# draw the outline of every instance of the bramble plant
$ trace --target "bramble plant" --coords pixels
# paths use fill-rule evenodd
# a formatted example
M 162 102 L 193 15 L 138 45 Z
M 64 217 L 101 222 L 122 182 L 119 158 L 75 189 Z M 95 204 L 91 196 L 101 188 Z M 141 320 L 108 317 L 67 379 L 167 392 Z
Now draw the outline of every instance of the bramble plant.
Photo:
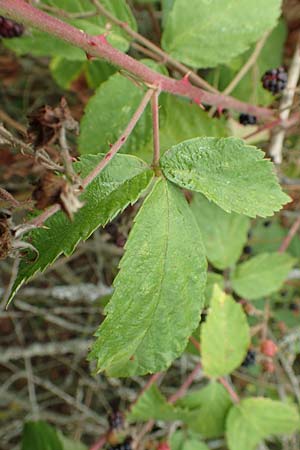
M 158 13 L 161 36 L 159 45 L 138 32 L 134 4 L 144 3 L 121 0 L 0 0 L 0 32 L 4 46 L 20 56 L 47 57 L 52 77 L 66 93 L 76 79 L 82 78 L 94 92 L 87 102 L 80 123 L 76 159 L 71 151 L 78 127 L 64 98 L 58 106 L 41 108 L 30 116 L 29 142 L 23 142 L 1 126 L 0 135 L 5 142 L 33 156 L 42 168 L 42 174 L 33 194 L 36 207 L 21 224 L 16 225 L 9 213 L 0 215 L 1 258 L 13 255 L 18 266 L 3 300 L 8 306 L 20 288 L 37 274 L 44 271 L 62 255 L 71 256 L 80 242 L 86 240 L 100 227 L 105 227 L 132 204 L 138 206 L 113 285 L 114 289 L 88 357 L 97 373 L 104 372 L 109 377 L 136 377 L 151 374 L 146 386 L 125 415 L 131 429 L 140 429 L 138 424 L 147 422 L 140 433 L 123 435 L 112 443 L 105 434 L 90 449 L 110 448 L 126 450 L 146 448 L 146 439 L 156 421 L 179 424 L 157 440 L 153 439 L 151 448 L 179 450 L 207 449 L 254 450 L 265 440 L 271 439 L 276 449 L 297 447 L 281 447 L 279 436 L 295 435 L 300 431 L 298 383 L 280 352 L 278 336 L 271 326 L 270 301 L 278 297 L 287 278 L 299 259 L 298 218 L 288 233 L 277 219 L 270 218 L 293 200 L 281 189 L 273 162 L 258 145 L 265 149 L 269 130 L 273 133 L 270 155 L 277 164 L 281 160 L 282 145 L 278 154 L 278 139 L 283 139 L 286 128 L 298 121 L 298 113 L 291 110 L 300 69 L 300 51 L 297 43 L 290 78 L 281 58 L 287 28 L 281 16 L 281 0 L 269 0 L 262 6 L 260 0 L 177 0 L 145 1 L 152 12 Z M 22 450 L 66 450 L 74 445 L 50 425 L 41 421 L 27 421 L 23 429 Z M 261 372 L 268 378 L 285 369 L 293 387 L 282 397 L 272 386 L 259 396 L 259 389 L 245 390 L 233 381 L 237 368 L 244 373 L 254 367 L 253 377 Z M 167 398 L 156 383 L 182 354 L 193 355 L 194 369 L 177 391 Z M 21 206 L 4 188 L 1 196 L 12 210 Z M 123 417 L 118 415 L 110 420 L 109 430 L 123 428 Z M 203 381 L 197 390 L 187 390 L 200 373 Z M 214 448 L 212 440 L 221 437 L 220 446 Z M 57 149 L 55 158 L 49 151 L 49 145 Z

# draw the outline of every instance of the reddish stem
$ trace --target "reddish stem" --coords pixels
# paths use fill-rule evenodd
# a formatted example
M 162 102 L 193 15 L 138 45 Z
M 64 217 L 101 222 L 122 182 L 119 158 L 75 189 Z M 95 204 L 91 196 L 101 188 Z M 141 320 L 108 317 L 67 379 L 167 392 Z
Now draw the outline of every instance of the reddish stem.
M 229 383 L 224 377 L 219 377 L 218 380 L 223 386 L 229 394 L 234 403 L 239 403 L 240 399 L 238 395 L 233 388 Z
M 41 227 L 48 218 L 49 218 L 61 209 L 60 205 L 59 204 L 55 204 L 46 210 L 41 214 L 35 218 L 28 222 L 29 224 L 37 227 Z
M 227 391 L 231 397 L 234 403 L 238 403 L 240 400 L 238 395 L 233 388 L 224 377 L 219 377 L 218 380 L 224 387 Z M 190 341 L 199 352 L 200 350 L 200 345 L 196 339 L 192 336 L 189 339 Z
M 274 112 L 270 109 L 257 107 L 253 105 L 247 104 L 230 97 L 205 91 L 190 84 L 184 83 L 160 74 L 134 59 L 111 46 L 107 41 L 88 34 L 26 3 L 22 0 L 0 0 L 0 13 L 10 18 L 48 33 L 82 49 L 86 54 L 102 58 L 114 65 L 120 67 L 149 85 L 159 85 L 161 90 L 169 93 L 186 97 L 192 100 L 223 108 L 231 108 L 260 117 L 265 118 L 273 116 Z
M 184 382 L 180 387 L 173 395 L 168 398 L 168 402 L 170 403 L 174 403 L 179 399 L 184 396 L 186 392 L 190 386 L 194 381 L 198 373 L 202 366 L 200 362 L 196 364 L 196 365 L 192 372 L 189 375 Z
M 192 344 L 199 352 L 201 351 L 200 344 L 193 336 L 189 336 L 191 337 L 189 339 Z
M 299 216 L 290 229 L 287 235 L 283 240 L 279 248 L 278 252 L 281 253 L 285 252 L 289 246 L 293 238 L 296 234 L 300 227 L 300 218 Z
M 105 445 L 107 438 L 106 440 L 106 435 L 102 436 L 101 436 L 98 441 L 94 444 L 92 446 L 89 450 L 100 450 Z
M 158 90 L 154 92 L 152 99 L 152 111 L 153 139 L 153 168 L 157 168 L 159 162 L 160 156 L 160 148 L 159 127 L 159 92 Z
M 111 148 L 110 150 L 100 162 L 89 174 L 83 181 L 82 185 L 85 189 L 99 174 L 106 166 L 125 143 L 133 130 L 139 119 L 143 113 L 147 106 L 154 92 L 151 88 L 146 93 L 137 109 L 131 119 L 126 128 L 124 132 Z
M 263 125 L 259 127 L 253 132 L 252 132 L 244 137 L 244 140 L 247 140 L 260 133 L 265 130 L 271 130 L 278 126 L 282 125 L 283 123 L 281 118 L 277 118 L 276 120 L 266 123 Z M 288 128 L 298 123 L 299 121 L 299 113 L 295 113 L 292 117 L 290 117 L 288 121 L 285 122 L 285 127 Z
M 159 379 L 162 374 L 163 373 L 159 372 L 152 375 L 151 376 L 147 382 L 139 393 L 136 399 L 133 404 L 135 404 L 138 400 L 145 392 L 146 391 Z
M 124 132 L 121 136 L 111 148 L 109 152 L 105 156 L 99 163 L 87 176 L 82 182 L 83 188 L 86 188 L 99 174 L 106 166 L 125 143 L 148 104 L 152 96 L 154 91 L 150 88 L 146 93 L 136 111 L 132 117 L 126 128 Z M 43 225 L 45 221 L 61 209 L 60 204 L 55 204 L 41 214 L 37 217 L 30 221 L 29 224 L 39 227 Z

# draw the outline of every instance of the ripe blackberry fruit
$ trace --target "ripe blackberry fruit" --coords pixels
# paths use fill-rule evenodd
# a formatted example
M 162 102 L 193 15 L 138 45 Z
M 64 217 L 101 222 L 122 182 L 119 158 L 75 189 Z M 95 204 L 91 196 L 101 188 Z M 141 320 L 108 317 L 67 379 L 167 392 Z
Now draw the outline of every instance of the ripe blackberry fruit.
M 257 122 L 257 120 L 255 116 L 249 114 L 241 113 L 239 117 L 239 123 L 245 126 L 248 125 L 255 125 Z
M 247 354 L 244 360 L 241 365 L 241 366 L 246 368 L 250 366 L 255 364 L 256 356 L 256 354 L 254 350 L 248 350 Z
M 279 93 L 285 89 L 287 83 L 288 75 L 285 68 L 281 66 L 281 67 L 266 71 L 262 78 L 261 79 L 263 87 L 274 95 L 278 93 Z
M 23 34 L 24 30 L 24 29 L 23 25 L 15 22 L 2 16 L 0 16 L 0 37 L 5 38 L 12 38 L 19 37 Z

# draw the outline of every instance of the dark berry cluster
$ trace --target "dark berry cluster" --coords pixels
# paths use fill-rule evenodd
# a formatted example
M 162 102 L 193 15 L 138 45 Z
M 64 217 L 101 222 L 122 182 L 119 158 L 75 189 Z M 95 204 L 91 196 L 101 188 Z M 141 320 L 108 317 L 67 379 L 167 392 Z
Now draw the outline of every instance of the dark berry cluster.
M 241 115 L 240 113 L 239 120 L 240 124 L 245 125 L 255 125 L 257 122 L 257 120 L 255 116 L 248 114 L 242 113 Z
M 269 91 L 273 94 L 276 94 L 282 92 L 285 88 L 287 84 L 288 75 L 285 68 L 281 66 L 281 67 L 273 69 L 266 71 L 261 80 L 264 88 Z
M 110 446 L 108 450 L 132 450 L 132 444 L 131 446 L 132 440 L 131 438 L 126 438 L 124 442 L 123 443 L 112 446 Z
M 24 30 L 24 29 L 23 25 L 15 22 L 2 16 L 0 16 L 0 37 L 5 38 L 12 38 L 19 37 L 23 34 Z
M 110 429 L 118 429 L 122 428 L 124 423 L 124 419 L 123 414 L 119 411 L 114 411 L 108 416 L 108 420 L 110 427 Z
M 256 354 L 254 350 L 248 350 L 247 354 L 241 366 L 246 368 L 250 366 L 255 364 L 256 358 Z

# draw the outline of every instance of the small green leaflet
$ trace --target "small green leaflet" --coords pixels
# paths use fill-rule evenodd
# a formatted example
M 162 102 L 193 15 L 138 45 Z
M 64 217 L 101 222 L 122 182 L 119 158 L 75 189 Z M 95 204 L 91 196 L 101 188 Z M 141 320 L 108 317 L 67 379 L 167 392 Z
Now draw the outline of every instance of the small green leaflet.
M 106 370 L 110 376 L 128 376 L 159 372 L 166 369 L 176 357 L 180 356 L 186 346 L 188 338 L 197 326 L 204 301 L 204 291 L 206 279 L 206 261 L 199 228 L 181 191 L 175 186 L 163 179 L 159 179 L 145 201 L 138 214 L 126 245 L 126 252 L 120 263 L 120 271 L 114 282 L 115 291 L 107 309 L 107 317 L 97 332 L 98 338 L 92 349 L 91 358 L 98 360 L 97 365 L 99 371 Z
M 289 272 L 297 260 L 288 254 L 275 252 L 273 253 L 266 253 L 260 254 L 241 264 L 239 264 L 231 275 L 231 281 L 233 289 L 239 296 L 244 297 L 250 300 L 258 299 L 262 297 L 273 293 L 280 289 Z
M 167 421 L 165 422 L 170 422 L 178 420 L 182 420 L 183 416 L 189 417 L 189 411 L 187 410 L 177 408 L 173 405 L 167 402 L 166 398 L 160 392 L 156 385 L 152 385 L 149 389 L 146 390 L 132 407 L 130 412 L 128 413 L 126 417 L 129 422 L 141 422 L 149 420 L 149 419 Z
M 250 332 L 246 317 L 241 306 L 217 287 L 216 285 L 211 302 L 211 307 L 206 321 L 201 328 L 201 349 L 203 368 L 206 375 L 213 377 L 219 377 L 229 374 L 241 364 L 245 356 L 250 343 Z
M 229 450 L 255 450 L 257 445 L 264 439 L 274 435 L 286 434 L 290 434 L 300 429 L 300 417 L 295 407 L 282 402 L 264 398 L 249 398 L 241 401 L 239 404 L 232 407 L 228 415 L 226 425 L 227 432 L 226 434 Z
M 214 203 L 208 201 L 203 195 L 196 193 L 193 197 L 191 204 L 192 210 L 195 216 L 203 237 L 207 257 L 213 266 L 219 269 L 225 269 L 233 265 L 239 258 L 242 252 L 243 247 L 247 241 L 247 235 L 250 225 L 250 221 L 247 217 L 233 213 L 228 213 L 219 207 Z
M 87 450 L 86 446 L 77 441 L 72 440 L 64 436 L 62 433 L 43 421 L 29 421 L 24 424 L 22 436 L 22 445 L 21 450 Z
M 231 59 L 247 50 L 251 44 L 258 40 L 264 32 L 271 29 L 275 26 L 280 15 L 281 0 L 269 0 L 262 6 L 261 0 L 176 0 L 167 20 L 162 42 L 163 48 L 172 56 L 190 66 L 200 68 L 214 67 L 220 64 L 228 63 Z
M 193 436 L 193 433 L 189 432 L 189 430 L 184 430 L 186 431 L 177 431 L 173 433 L 170 439 L 171 450 L 209 450 L 209 449 L 205 443 L 201 442 L 197 436 Z
M 176 403 L 176 408 L 180 407 L 184 410 L 186 415 L 189 410 L 190 415 L 186 421 L 190 429 L 200 434 L 205 438 L 215 438 L 224 434 L 226 416 L 232 404 L 232 401 L 228 393 L 222 385 L 217 382 L 213 381 L 201 389 L 192 392 L 184 397 Z
M 59 438 L 56 430 L 45 422 L 41 421 L 35 422 L 29 422 L 25 423 L 23 430 L 22 437 L 22 443 L 21 450 L 64 450 L 62 443 Z
M 103 226 L 129 205 L 135 202 L 148 186 L 154 174 L 144 162 L 135 157 L 126 155 L 116 155 L 110 163 L 86 189 L 80 198 L 86 203 L 75 215 L 73 222 L 69 221 L 65 214 L 60 211 L 45 222 L 46 228 L 40 228 L 29 233 L 30 242 L 39 252 L 39 256 L 34 262 L 30 262 L 25 258 L 21 261 L 17 277 L 10 295 L 10 300 L 23 283 L 29 280 L 39 271 L 43 271 L 62 254 L 71 255 L 79 242 L 87 239 L 96 228 Z M 83 179 L 103 157 L 103 155 L 85 155 L 74 167 Z
M 209 199 L 228 212 L 234 212 L 252 217 L 258 215 L 263 217 L 272 215 L 276 211 L 280 210 L 281 206 L 290 201 L 290 197 L 283 193 L 273 170 L 273 164 L 268 160 L 264 159 L 264 153 L 255 147 L 247 145 L 241 140 L 236 138 L 220 138 L 206 137 L 188 140 L 173 147 L 162 156 L 160 165 L 164 174 L 168 179 L 181 187 L 203 193 Z

